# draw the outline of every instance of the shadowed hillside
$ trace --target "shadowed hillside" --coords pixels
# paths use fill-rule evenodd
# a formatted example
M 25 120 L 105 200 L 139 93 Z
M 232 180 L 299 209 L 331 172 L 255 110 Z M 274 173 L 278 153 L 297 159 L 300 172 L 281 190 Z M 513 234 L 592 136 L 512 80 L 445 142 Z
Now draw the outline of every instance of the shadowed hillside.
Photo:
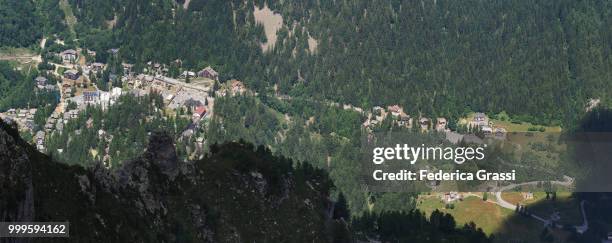
M 601 242 L 612 229 L 612 200 L 610 172 L 612 171 L 612 160 L 609 155 L 612 150 L 612 122 L 612 110 L 604 108 L 598 108 L 585 115 L 573 131 L 565 135 L 569 145 L 570 159 L 574 164 L 577 176 L 576 182 L 577 186 L 576 191 L 567 197 L 557 198 L 556 193 L 550 198 L 526 205 L 521 212 L 516 212 L 514 216 L 505 221 L 496 237 L 501 242 Z M 551 212 L 560 215 L 559 220 L 551 220 Z M 533 217 L 533 215 L 549 221 L 547 225 Z M 531 227 L 521 227 L 525 225 L 531 225 Z
M 237 143 L 232 143 L 214 147 L 209 157 L 195 163 L 177 163 L 172 140 L 163 134 L 155 134 L 151 136 L 147 151 L 139 158 L 125 163 L 121 168 L 111 171 L 98 167 L 89 169 L 57 163 L 50 158 L 36 151 L 17 136 L 16 130 L 1 122 L 0 136 L 0 221 L 70 221 L 70 240 L 76 242 L 247 242 L 259 239 L 266 241 L 308 241 L 323 242 L 330 241 L 331 235 L 326 232 L 327 211 L 330 205 L 327 196 L 332 185 L 324 173 L 306 166 L 293 169 L 289 160 L 272 157 L 268 151 Z

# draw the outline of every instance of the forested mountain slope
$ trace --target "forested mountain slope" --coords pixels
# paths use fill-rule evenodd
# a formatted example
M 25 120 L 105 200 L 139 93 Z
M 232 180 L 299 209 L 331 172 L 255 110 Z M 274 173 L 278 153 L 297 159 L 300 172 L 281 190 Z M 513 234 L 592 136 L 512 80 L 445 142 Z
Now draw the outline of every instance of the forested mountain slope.
M 233 77 L 246 81 L 252 88 L 259 89 L 277 84 L 283 93 L 320 97 L 366 107 L 377 105 L 401 104 L 408 112 L 436 116 L 457 117 L 466 110 L 492 112 L 506 111 L 517 118 L 536 123 L 571 123 L 583 109 L 588 98 L 600 98 L 608 104 L 611 74 L 612 32 L 612 7 L 608 1 L 593 0 L 583 1 L 562 0 L 558 1 L 410 1 L 406 0 L 342 1 L 190 1 L 187 9 L 169 0 L 140 1 L 125 0 L 100 3 L 93 1 L 71 1 L 80 21 L 79 35 L 86 47 L 102 50 L 115 46 L 122 47 L 121 55 L 128 61 L 141 64 L 151 60 L 168 63 L 181 58 L 184 69 L 196 69 L 209 64 L 218 67 L 225 78 Z M 263 53 L 259 44 L 266 41 L 262 26 L 254 20 L 253 10 L 267 5 L 283 16 L 283 27 L 278 31 L 275 49 Z M 316 41 L 316 49 L 309 49 L 309 39 Z M 116 14 L 108 14 L 111 8 Z
M 61 36 L 66 29 L 63 12 L 59 8 L 59 0 L 0 0 L 0 47 L 27 47 L 32 46 L 38 43 L 43 34 L 57 34 Z
M 33 1 L 22 1 L 2 0 L 0 3 L 0 46 L 27 46 L 36 41 L 41 35 L 39 28 L 39 22 L 40 23 L 34 14 L 36 9 Z
M 573 116 L 585 103 L 587 98 L 596 97 L 609 98 L 611 71 L 612 32 L 609 27 L 612 22 L 612 7 L 608 1 L 396 1 L 374 0 L 370 1 L 302 1 L 298 4 L 279 3 L 271 5 L 273 9 L 279 9 L 291 25 L 304 26 L 319 43 L 315 56 L 303 62 L 300 55 L 291 62 L 277 60 L 272 66 L 284 66 L 291 71 L 279 67 L 274 75 L 287 91 L 299 81 L 291 76 L 299 70 L 304 78 L 303 93 L 317 94 L 355 104 L 374 105 L 399 103 L 412 112 L 420 111 L 428 115 L 457 114 L 465 109 L 498 112 L 504 110 L 525 120 L 545 123 Z M 276 53 L 287 53 L 294 47 L 278 44 Z M 295 37 L 298 47 L 305 40 Z

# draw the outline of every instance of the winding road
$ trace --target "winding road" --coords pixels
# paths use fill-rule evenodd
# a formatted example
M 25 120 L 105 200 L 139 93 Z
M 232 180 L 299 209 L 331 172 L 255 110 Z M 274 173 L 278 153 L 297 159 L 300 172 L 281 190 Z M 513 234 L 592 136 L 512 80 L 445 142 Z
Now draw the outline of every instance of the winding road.
M 519 186 L 530 185 L 536 185 L 539 183 L 543 183 L 548 181 L 533 181 L 531 182 L 527 182 L 515 184 L 508 185 L 497 189 L 495 193 L 496 199 L 495 203 L 504 208 L 506 208 L 515 211 L 517 206 L 510 203 L 506 201 L 502 198 L 502 192 L 510 190 Z M 583 220 L 583 224 L 579 225 L 573 226 L 577 232 L 581 234 L 588 230 L 588 222 L 585 211 L 584 207 L 585 201 L 583 200 L 580 204 Z M 567 186 L 571 186 L 573 182 L 572 178 L 564 175 L 565 181 L 550 181 L 551 184 L 556 185 Z M 529 216 L 541 222 L 545 225 L 550 225 L 552 220 L 542 218 L 530 212 Z M 563 225 L 557 224 L 556 225 L 557 228 L 563 228 Z

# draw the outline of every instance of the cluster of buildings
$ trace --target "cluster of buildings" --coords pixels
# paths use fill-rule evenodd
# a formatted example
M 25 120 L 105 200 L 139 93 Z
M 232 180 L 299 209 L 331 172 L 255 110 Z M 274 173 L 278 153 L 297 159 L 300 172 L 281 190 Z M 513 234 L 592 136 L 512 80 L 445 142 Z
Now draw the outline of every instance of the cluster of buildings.
M 67 99 L 78 104 L 79 108 L 89 105 L 101 105 L 104 110 L 106 106 L 113 104 L 119 96 L 126 92 L 138 96 L 143 96 L 153 92 L 160 94 L 168 108 L 174 110 L 183 109 L 190 110 L 192 114 L 191 118 L 193 122 L 182 134 L 188 136 L 193 135 L 198 128 L 199 121 L 209 115 L 212 108 L 214 98 L 209 95 L 211 87 L 206 86 L 195 83 L 188 83 L 170 77 L 164 76 L 167 71 L 166 65 L 149 62 L 148 67 L 147 74 L 135 74 L 128 71 L 131 66 L 124 64 L 124 75 L 121 79 L 128 91 L 116 87 L 107 92 L 96 90 L 85 90 L 81 93 L 83 94 Z M 183 72 L 183 78 L 190 77 L 213 80 L 217 82 L 219 74 L 211 67 L 207 67 L 196 73 L 188 71 Z M 243 92 L 245 89 L 243 84 L 238 81 L 233 82 L 233 92 Z M 103 70 L 103 64 L 98 64 L 92 63 L 91 68 L 96 67 L 97 70 Z
M 72 69 L 68 69 L 70 70 L 66 70 L 63 74 L 63 77 L 67 79 L 74 80 L 78 80 L 81 75 L 80 74 L 77 70 Z
M 144 71 L 147 73 L 154 75 L 164 76 L 168 74 L 169 70 L 169 69 L 165 64 L 155 63 L 154 63 L 150 61 L 147 63 L 147 67 Z
M 55 86 L 51 84 L 48 83 L 48 79 L 47 78 L 42 76 L 37 76 L 34 81 L 38 90 L 55 90 Z
M 61 116 L 61 114 L 55 111 L 47 119 L 45 123 L 44 128 L 38 131 L 35 136 L 36 146 L 39 151 L 44 152 L 46 151 L 45 144 L 45 135 L 49 135 L 56 131 L 62 133 L 64 126 L 69 120 L 77 117 L 78 113 L 76 113 L 72 116 Z
M 65 50 L 58 54 L 58 55 L 62 60 L 65 63 L 72 63 L 76 62 L 77 58 L 78 58 L 78 54 L 77 50 L 71 49 L 67 49 L 69 50 Z
M 469 122 L 469 126 L 470 130 L 479 129 L 486 137 L 490 137 L 498 139 L 505 139 L 507 132 L 505 128 L 500 127 L 496 127 L 491 123 L 489 119 L 484 113 L 479 112 L 474 114 L 473 120 Z
M 215 81 L 219 81 L 219 76 L 218 72 L 214 70 L 211 66 L 207 66 L 207 67 L 201 70 L 196 73 L 196 72 L 186 70 L 182 72 L 179 76 L 180 79 L 195 78 L 199 77 L 202 78 L 207 78 Z M 167 73 L 167 69 L 165 68 L 159 69 L 159 64 L 153 64 L 152 69 L 154 74 L 161 75 L 166 75 Z
M 373 107 L 372 113 L 368 113 L 368 116 L 366 120 L 362 125 L 370 131 L 372 127 L 378 126 L 381 122 L 389 117 L 393 119 L 394 124 L 400 127 L 412 128 L 414 122 L 418 122 L 418 125 L 422 131 L 427 131 L 433 129 L 440 132 L 444 132 L 448 130 L 447 125 L 447 119 L 443 117 L 439 117 L 435 119 L 435 124 L 430 118 L 426 117 L 420 117 L 413 122 L 413 118 L 409 115 L 404 112 L 402 108 L 398 105 L 393 105 L 386 108 L 378 106 Z
M 413 128 L 413 126 L 418 125 L 420 130 L 424 132 L 432 130 L 445 133 L 447 140 L 455 144 L 464 141 L 469 143 L 484 144 L 483 138 L 473 134 L 462 134 L 452 131 L 448 127 L 448 120 L 444 117 L 438 117 L 434 119 L 422 116 L 414 119 L 403 111 L 403 108 L 398 105 L 392 105 L 385 108 L 378 106 L 373 107 L 372 112 L 364 115 L 368 116 L 362 125 L 368 132 L 372 132 L 373 128 L 378 126 L 386 119 L 391 118 L 394 125 L 407 128 Z M 496 127 L 484 113 L 478 112 L 473 115 L 472 119 L 467 122 L 468 131 L 475 133 L 480 132 L 486 138 L 490 138 L 502 140 L 506 139 L 507 132 L 505 128 L 501 127 Z M 346 104 L 343 109 L 351 109 Z M 364 114 L 361 110 L 360 113 Z
M 56 129 L 61 132 L 63 129 L 64 122 L 59 113 L 55 112 L 53 112 L 50 117 L 48 117 L 45 123 L 44 127 L 44 131 L 48 133 L 50 133 L 54 130 Z
M 217 91 L 216 95 L 220 96 L 221 97 L 228 95 L 232 96 L 240 94 L 244 94 L 246 91 L 246 89 L 244 85 L 241 81 L 235 79 L 231 79 L 233 80 L 228 81 L 221 89 Z
M 173 94 L 169 102 L 168 107 L 174 110 L 182 108 L 188 108 L 192 110 L 200 106 L 208 106 L 209 100 L 212 97 L 209 97 L 207 92 L 200 91 L 187 88 L 180 88 L 177 92 Z
M 74 63 L 78 60 L 79 56 L 79 53 L 84 50 L 79 48 L 75 49 L 68 49 L 56 54 L 58 56 L 61 58 L 63 63 L 66 64 L 70 64 Z M 119 51 L 119 49 L 117 48 L 113 48 L 108 50 L 108 52 L 112 55 L 117 55 Z M 86 50 L 87 55 L 94 57 L 96 56 L 96 52 L 92 50 Z
M 485 114 L 478 112 L 480 113 L 475 113 L 471 120 L 467 122 L 468 130 L 472 132 L 476 132 L 480 131 L 484 137 L 478 136 L 474 133 L 466 134 L 462 134 L 452 131 L 448 131 L 445 133 L 446 139 L 452 143 L 456 144 L 462 141 L 473 144 L 484 144 L 486 138 L 490 138 L 500 140 L 505 140 L 507 133 L 506 129 L 501 127 L 493 127 L 493 125 Z
M 37 110 L 36 108 L 28 109 L 14 109 L 12 108 L 3 113 L 0 113 L 0 118 L 6 121 L 10 122 L 14 122 L 21 128 L 25 129 L 29 131 L 33 131 L 35 129 L 34 116 Z
M 75 97 L 70 97 L 65 99 L 66 102 L 72 102 L 76 103 L 79 109 L 83 109 L 88 105 L 97 106 L 95 105 L 100 105 L 103 109 L 107 109 L 109 105 L 113 105 L 119 97 L 123 94 L 123 90 L 117 87 L 113 87 L 109 92 L 93 89 L 85 90 L 79 95 L 73 96 Z
M 61 84 L 60 90 L 62 94 L 63 97 L 70 97 L 76 92 L 77 88 L 83 87 L 84 81 L 81 77 L 81 75 L 78 71 L 71 69 L 67 70 L 63 73 L 63 80 Z
M 203 69 L 197 73 L 199 77 L 207 78 L 212 80 L 219 81 L 219 76 L 218 72 L 213 69 L 212 67 L 208 66 L 207 67 Z
M 212 97 L 209 96 L 210 88 L 195 84 L 182 82 L 176 79 L 159 75 L 155 76 L 143 74 L 140 74 L 136 76 L 130 76 L 125 80 L 127 86 L 134 95 L 140 96 L 145 95 L 152 91 L 160 94 L 164 98 L 164 102 L 172 109 L 177 109 L 183 107 L 190 107 L 194 108 L 194 103 L 207 106 Z
M 210 95 L 211 87 L 193 83 L 188 83 L 172 78 L 165 76 L 166 66 L 162 64 L 148 62 L 148 74 L 128 75 L 124 77 L 124 81 L 131 93 L 140 96 L 145 95 L 152 91 L 160 94 L 169 108 L 174 110 L 182 108 L 187 108 L 192 111 L 194 121 L 200 119 L 206 115 L 208 111 L 212 110 L 212 102 L 213 98 Z M 195 78 L 208 79 L 217 82 L 220 75 L 211 67 L 209 66 L 198 72 L 184 71 L 179 78 Z M 244 92 L 244 85 L 239 81 L 234 81 L 234 92 Z
M 440 199 L 444 202 L 448 204 L 458 200 L 463 200 L 464 197 L 463 194 L 455 191 L 450 191 L 452 192 L 448 192 L 440 193 Z
M 35 135 L 36 147 L 38 151 L 44 152 L 45 150 L 44 144 L 45 140 L 45 132 L 41 130 L 42 131 L 38 131 Z
M 68 69 L 56 75 L 61 75 L 61 82 L 57 85 L 50 85 L 47 77 L 36 77 L 34 81 L 38 89 L 55 89 L 59 87 L 62 107 L 58 107 L 46 121 L 44 127 L 37 130 L 33 121 L 37 109 L 11 109 L 4 113 L 0 113 L 2 119 L 16 122 L 21 127 L 26 128 L 32 132 L 36 131 L 34 140 L 39 151 L 45 151 L 45 137 L 55 132 L 62 132 L 66 123 L 70 120 L 78 117 L 80 112 L 84 110 L 88 105 L 101 106 L 103 110 L 116 102 L 121 95 L 129 93 L 139 97 L 154 92 L 161 94 L 167 107 L 174 110 L 183 109 L 190 110 L 193 124 L 185 130 L 193 132 L 197 129 L 197 125 L 200 120 L 210 115 L 214 100 L 209 94 L 212 85 L 205 85 L 209 83 L 219 82 L 219 73 L 209 66 L 197 72 L 189 71 L 184 71 L 178 79 L 167 77 L 169 65 L 149 62 L 144 70 L 146 73 L 136 75 L 132 70 L 134 65 L 122 62 L 123 76 L 119 77 L 115 74 L 110 74 L 109 79 L 114 81 L 121 80 L 125 89 L 114 87 L 108 92 L 97 89 L 94 84 L 88 84 L 90 74 L 99 74 L 106 69 L 108 69 L 108 65 L 98 62 L 94 62 L 83 65 L 79 64 L 79 55 L 83 50 L 68 49 L 56 54 L 63 63 L 55 64 Z M 240 81 L 233 80 L 229 90 L 232 94 L 245 92 L 246 88 Z M 183 82 L 180 78 L 194 78 L 197 82 L 191 83 Z M 117 55 L 120 49 L 111 49 L 107 51 L 112 55 Z M 93 51 L 87 50 L 87 55 L 92 56 L 97 54 Z M 105 131 L 99 131 L 101 136 L 105 136 Z M 68 106 L 72 103 L 76 104 L 76 108 Z M 203 143 L 201 137 L 199 142 Z

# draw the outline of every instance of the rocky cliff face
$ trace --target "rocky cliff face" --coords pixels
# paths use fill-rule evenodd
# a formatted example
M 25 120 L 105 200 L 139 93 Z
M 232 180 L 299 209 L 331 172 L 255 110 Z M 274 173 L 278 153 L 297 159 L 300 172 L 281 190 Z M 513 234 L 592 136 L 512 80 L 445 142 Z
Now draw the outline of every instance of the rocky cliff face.
M 295 170 L 288 161 L 271 156 L 269 152 L 261 148 L 254 152 L 253 146 L 237 143 L 213 147 L 213 153 L 201 161 L 188 163 L 178 162 L 171 138 L 163 134 L 152 134 L 147 149 L 140 158 L 125 162 L 120 168 L 110 171 L 100 166 L 85 168 L 57 163 L 47 156 L 39 153 L 20 138 L 14 129 L 0 121 L 0 221 L 70 221 L 70 242 L 204 242 L 303 241 L 314 242 L 328 241 L 332 238 L 325 226 L 328 220 L 325 213 L 330 205 L 327 195 L 331 185 L 326 178 L 321 180 L 321 172 L 314 170 Z
M 0 129 L 0 198 L 5 200 L 0 200 L 0 221 L 4 222 L 19 221 L 31 221 L 34 217 L 34 210 L 31 165 L 27 150 L 20 146 L 15 138 L 16 134 L 14 129 L 8 127 L 8 125 L 4 125 L 6 129 Z

